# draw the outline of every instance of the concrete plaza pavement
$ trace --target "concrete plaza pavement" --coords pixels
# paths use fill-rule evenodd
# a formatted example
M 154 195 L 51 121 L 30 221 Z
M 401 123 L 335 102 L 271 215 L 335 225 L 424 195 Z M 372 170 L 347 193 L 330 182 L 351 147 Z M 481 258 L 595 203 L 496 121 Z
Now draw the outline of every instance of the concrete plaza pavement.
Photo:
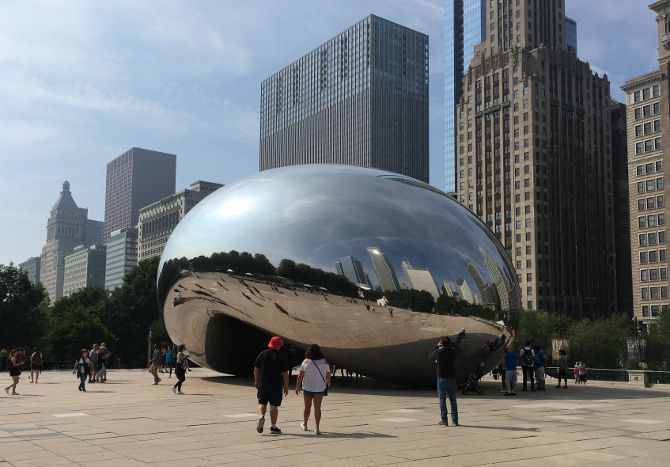
M 152 378 L 146 370 L 109 370 L 109 383 L 88 385 L 88 393 L 78 392 L 78 380 L 68 371 L 44 372 L 37 385 L 29 383 L 29 373 L 24 372 L 17 390 L 21 396 L 0 395 L 0 466 L 40 466 L 63 465 L 117 466 L 151 465 L 200 466 L 231 464 L 244 466 L 323 465 L 492 465 L 574 465 L 588 463 L 606 463 L 616 465 L 667 465 L 670 448 L 670 388 L 663 386 L 645 389 L 622 383 L 589 382 L 586 386 L 569 385 L 569 389 L 554 389 L 555 381 L 548 379 L 546 392 L 518 392 L 518 397 L 503 397 L 498 382 L 486 377 L 481 384 L 485 395 L 458 395 L 460 427 L 441 427 L 435 389 L 411 389 L 379 383 L 366 379 L 358 382 L 336 376 L 330 395 L 324 399 L 321 437 L 301 430 L 303 399 L 291 391 L 280 409 L 278 425 L 284 432 L 280 435 L 269 434 L 269 422 L 263 435 L 256 432 L 257 408 L 253 379 L 227 376 L 199 368 L 189 373 L 183 388 L 185 395 L 174 395 L 169 388 L 177 379 L 164 377 L 159 385 L 151 386 Z M 3 372 L 2 382 L 8 385 L 10 377 Z

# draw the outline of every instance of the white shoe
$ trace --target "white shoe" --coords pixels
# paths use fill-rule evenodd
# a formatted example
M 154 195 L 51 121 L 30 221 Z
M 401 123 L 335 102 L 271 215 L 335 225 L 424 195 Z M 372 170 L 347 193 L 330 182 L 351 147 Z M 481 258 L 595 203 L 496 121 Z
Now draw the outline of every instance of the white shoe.
M 317 429 L 316 431 L 315 429 L 315 434 L 317 435 L 321 435 L 322 433 L 321 431 Z
M 151 384 L 153 385 L 158 385 L 158 381 L 156 381 Z
M 309 431 L 307 425 L 303 423 L 300 424 L 300 425 L 303 431 Z
M 171 388 L 172 391 L 175 395 L 177 392 L 177 390 L 175 386 L 174 386 L 172 387 Z
M 185 393 L 181 391 L 179 391 L 178 390 L 177 395 L 185 395 Z

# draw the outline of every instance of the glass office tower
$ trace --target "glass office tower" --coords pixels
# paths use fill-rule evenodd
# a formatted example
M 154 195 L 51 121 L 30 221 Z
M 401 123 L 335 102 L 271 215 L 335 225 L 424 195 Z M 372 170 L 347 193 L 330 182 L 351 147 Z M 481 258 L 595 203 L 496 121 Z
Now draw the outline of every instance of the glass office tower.
M 428 36 L 376 16 L 370 15 L 265 80 L 261 84 L 260 127 L 260 170 L 299 164 L 332 163 L 384 169 L 429 182 L 428 97 Z
M 456 113 L 455 108 L 463 93 L 462 85 L 463 81 L 463 76 L 467 69 L 473 56 L 474 46 L 486 40 L 486 20 L 485 15 L 486 9 L 485 0 L 445 0 L 445 192 L 452 192 L 456 191 L 456 126 Z

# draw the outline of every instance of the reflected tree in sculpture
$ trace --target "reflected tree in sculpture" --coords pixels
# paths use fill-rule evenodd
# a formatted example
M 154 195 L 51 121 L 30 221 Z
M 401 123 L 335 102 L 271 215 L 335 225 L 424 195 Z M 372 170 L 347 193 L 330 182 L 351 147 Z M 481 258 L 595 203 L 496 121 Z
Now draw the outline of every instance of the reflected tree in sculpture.
M 503 342 L 511 336 L 502 323 L 482 318 L 443 314 L 446 307 L 432 304 L 467 302 L 502 319 L 519 307 L 519 289 L 514 269 L 495 235 L 473 214 L 443 192 L 411 178 L 374 169 L 324 164 L 286 167 L 263 172 L 223 187 L 197 205 L 175 229 L 164 251 L 159 269 L 158 288 L 165 323 L 173 342 L 185 343 L 195 361 L 223 373 L 249 374 L 254 358 L 272 335 L 280 335 L 298 357 L 310 343 L 317 342 L 332 363 L 374 378 L 409 385 L 433 385 L 436 369 L 427 356 L 441 335 L 455 336 L 466 327 L 468 339 L 463 340 L 459 379 L 464 381 L 482 360 L 489 369 L 499 361 Z M 488 343 L 498 342 L 492 349 L 474 358 Z M 424 299 L 412 302 L 409 296 L 420 296 Z

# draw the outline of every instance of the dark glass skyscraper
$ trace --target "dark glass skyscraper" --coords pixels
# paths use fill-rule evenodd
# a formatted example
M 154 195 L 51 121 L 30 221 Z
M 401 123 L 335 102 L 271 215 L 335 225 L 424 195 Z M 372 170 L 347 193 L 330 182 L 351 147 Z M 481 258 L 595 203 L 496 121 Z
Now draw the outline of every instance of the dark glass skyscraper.
M 378 17 L 370 15 L 261 83 L 260 171 L 283 166 L 313 163 L 335 163 L 377 168 L 407 175 L 429 183 L 428 82 L 428 36 Z
M 452 192 L 456 191 L 456 106 L 463 94 L 463 76 L 467 69 L 473 56 L 474 47 L 486 39 L 486 20 L 485 15 L 486 9 L 485 0 L 445 0 L 445 192 Z
M 139 209 L 174 193 L 176 184 L 176 155 L 134 147 L 107 164 L 104 230 L 105 241 L 114 231 L 124 228 L 136 226 L 139 220 Z

